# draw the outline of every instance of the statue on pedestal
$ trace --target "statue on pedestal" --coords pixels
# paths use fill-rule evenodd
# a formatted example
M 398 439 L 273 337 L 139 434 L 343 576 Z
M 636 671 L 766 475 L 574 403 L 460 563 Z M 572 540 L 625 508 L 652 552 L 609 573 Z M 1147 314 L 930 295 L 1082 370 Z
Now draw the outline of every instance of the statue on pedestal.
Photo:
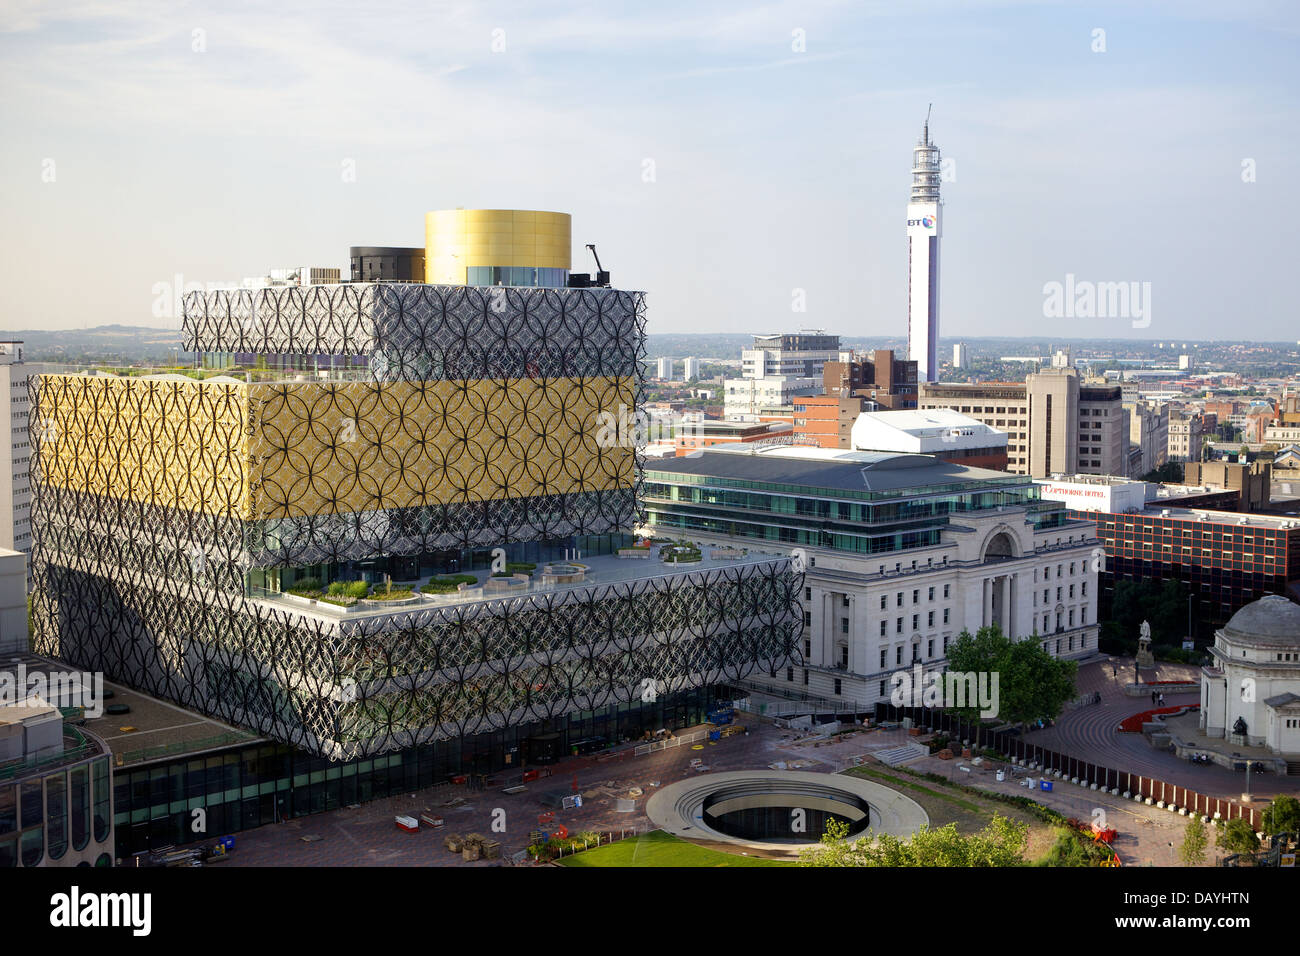
M 1151 628 L 1149 622 L 1144 620 L 1140 626 L 1139 641 L 1136 659 L 1139 666 L 1155 667 L 1154 655 L 1151 649 Z
M 1244 737 L 1248 734 L 1248 726 L 1244 719 L 1239 716 L 1235 722 L 1232 729 L 1232 734 Z

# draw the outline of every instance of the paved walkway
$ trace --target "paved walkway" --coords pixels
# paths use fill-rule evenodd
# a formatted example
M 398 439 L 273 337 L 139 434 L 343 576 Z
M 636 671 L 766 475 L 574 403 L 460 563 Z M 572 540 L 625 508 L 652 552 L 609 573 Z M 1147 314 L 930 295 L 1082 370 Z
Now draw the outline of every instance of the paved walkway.
M 1081 695 L 1100 691 L 1102 703 L 1065 711 L 1053 727 L 1025 733 L 1024 741 L 1118 770 L 1156 778 L 1171 784 L 1187 787 L 1205 795 L 1236 800 L 1240 798 L 1245 786 L 1244 774 L 1216 765 L 1197 765 L 1170 752 L 1153 750 L 1144 734 L 1120 733 L 1117 728 L 1124 718 L 1153 708 L 1148 696 L 1130 697 L 1123 694 L 1123 686 L 1133 681 L 1133 660 L 1129 659 L 1099 659 L 1080 667 L 1077 685 Z M 1251 792 L 1264 797 L 1283 793 L 1300 795 L 1300 778 L 1266 774 L 1252 774 Z M 1199 668 L 1188 665 L 1160 664 L 1155 674 L 1145 668 L 1140 675 L 1145 682 L 1199 677 Z M 1199 705 L 1199 690 L 1166 697 L 1165 706 Z
M 1124 866 L 1183 866 L 1176 853 L 1184 838 L 1188 818 L 1175 813 L 1076 786 L 1057 780 L 1052 792 L 1030 791 L 1009 773 L 1003 782 L 996 781 L 995 768 L 1006 764 L 984 762 L 983 767 L 973 767 L 968 761 L 950 760 L 928 757 L 908 765 L 910 770 L 937 773 L 958 783 L 987 791 L 1028 797 L 1065 815 L 1089 823 L 1096 820 L 1116 829 L 1117 835 L 1112 845 Z M 1210 834 L 1206 865 L 1212 865 L 1221 854 L 1214 849 L 1214 835 Z M 963 764 L 971 768 L 969 773 L 958 769 Z

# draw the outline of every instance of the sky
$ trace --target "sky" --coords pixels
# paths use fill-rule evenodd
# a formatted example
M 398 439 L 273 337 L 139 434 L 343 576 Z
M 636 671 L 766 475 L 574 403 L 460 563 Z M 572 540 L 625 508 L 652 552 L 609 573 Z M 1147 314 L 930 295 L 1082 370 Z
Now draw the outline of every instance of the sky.
M 926 0 L 713 4 L 705 2 L 335 3 L 38 2 L 3 0 L 0 17 L 0 329 L 79 328 L 115 323 L 174 327 L 171 285 L 234 282 L 281 266 L 346 265 L 349 245 L 423 245 L 425 211 L 458 207 L 545 209 L 572 213 L 575 269 L 594 269 L 583 246 L 594 241 L 617 286 L 647 291 L 649 332 L 773 332 L 819 327 L 851 337 L 907 334 L 906 209 L 913 146 L 932 102 L 931 135 L 945 157 L 940 335 L 1300 340 L 1295 291 L 1300 5 L 1286 0 L 1055 3 L 1008 0 Z M 1147 316 L 1069 314 L 1049 305 L 1049 286 L 1068 282 L 1124 282 L 1146 291 Z

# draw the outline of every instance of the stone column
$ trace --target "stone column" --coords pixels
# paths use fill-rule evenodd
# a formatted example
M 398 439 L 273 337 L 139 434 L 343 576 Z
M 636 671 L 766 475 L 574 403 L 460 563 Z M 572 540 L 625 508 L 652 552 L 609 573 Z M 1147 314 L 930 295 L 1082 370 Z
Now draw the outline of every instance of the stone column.
M 991 579 L 986 578 L 982 580 L 982 608 L 981 627 L 990 624 L 992 619 L 992 609 L 991 604 L 992 594 Z
M 1001 625 L 1004 636 L 1011 637 L 1011 604 L 1010 600 L 1011 582 L 1011 574 L 1004 574 L 1001 580 Z

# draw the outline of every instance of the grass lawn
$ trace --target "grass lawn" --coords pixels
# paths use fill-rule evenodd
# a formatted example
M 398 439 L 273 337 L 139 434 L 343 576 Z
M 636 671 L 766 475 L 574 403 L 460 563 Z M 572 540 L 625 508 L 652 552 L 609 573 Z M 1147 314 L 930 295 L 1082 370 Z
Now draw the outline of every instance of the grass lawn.
M 596 849 L 588 850 L 560 860 L 561 865 L 577 867 L 677 867 L 778 866 L 791 865 L 785 862 L 716 851 L 680 839 L 663 831 L 654 831 L 634 838 L 630 838 Z

